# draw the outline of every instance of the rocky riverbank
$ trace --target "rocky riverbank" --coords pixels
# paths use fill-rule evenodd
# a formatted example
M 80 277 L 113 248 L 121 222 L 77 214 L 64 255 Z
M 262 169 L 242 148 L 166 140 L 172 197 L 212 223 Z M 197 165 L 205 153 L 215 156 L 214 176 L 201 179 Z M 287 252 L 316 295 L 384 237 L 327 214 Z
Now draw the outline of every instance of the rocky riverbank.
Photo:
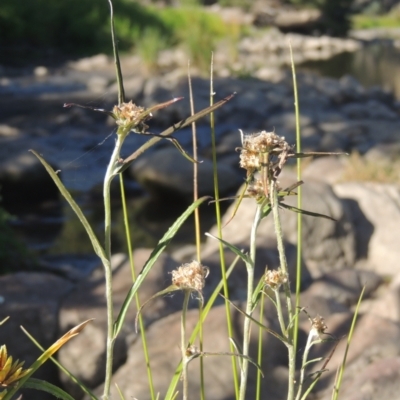
M 350 352 L 342 399 L 354 399 L 354 381 L 359 382 L 360 393 L 374 391 L 374 399 L 388 398 L 388 391 L 396 392 L 400 347 L 398 300 L 399 277 L 397 233 L 400 226 L 400 189 L 395 184 L 340 182 L 346 163 L 346 157 L 314 160 L 304 173 L 304 208 L 333 216 L 338 222 L 306 217 L 304 221 L 304 245 L 301 305 L 313 316 L 318 314 L 324 317 L 330 333 L 339 338 L 347 332 L 362 285 L 367 285 L 361 320 L 356 328 Z M 0 175 L 4 202 L 45 200 L 54 189 L 27 149 L 34 148 L 61 171 L 61 177 L 69 189 L 90 192 L 101 182 L 113 142 L 113 126 L 101 115 L 77 108 L 62 109 L 63 102 L 73 102 L 110 109 L 117 96 L 112 62 L 106 56 L 97 56 L 54 69 L 35 68 L 33 75 L 9 75 L 2 78 L 0 90 L 0 146 L 1 156 Z M 3 313 L 13 317 L 0 331 L 0 343 L 7 343 L 10 354 L 29 363 L 35 357 L 20 335 L 19 325 L 24 325 L 44 345 L 49 345 L 62 332 L 85 319 L 97 318 L 83 333 L 60 352 L 59 357 L 64 365 L 91 387 L 95 388 L 102 383 L 105 327 L 103 274 L 95 260 L 68 257 L 43 261 L 43 270 L 32 273 L 20 273 L 1 277 Z M 338 80 L 306 74 L 297 74 L 303 150 L 358 152 L 376 163 L 397 159 L 399 154 L 400 106 L 392 94 L 377 87 L 366 89 L 349 75 Z M 261 130 L 274 131 L 294 144 L 295 123 L 291 74 L 279 71 L 271 79 L 218 77 L 214 81 L 215 101 L 235 92 L 235 97 L 216 112 L 218 160 L 222 195 L 235 193 L 245 178 L 238 165 L 239 128 L 249 133 Z M 140 105 L 149 106 L 180 96 L 186 98 L 155 114 L 149 130 L 156 132 L 189 115 L 188 86 L 184 69 L 178 68 L 159 77 L 144 77 L 140 72 L 140 61 L 131 57 L 123 60 L 124 71 L 130 71 L 125 80 L 127 97 Z M 164 393 L 179 359 L 179 311 L 182 302 L 177 297 L 160 299 L 144 309 L 157 392 Z M 191 198 L 191 164 L 178 153 L 170 143 L 160 143 L 131 166 L 128 177 L 154 196 L 164 196 L 166 192 L 180 198 Z M 116 343 L 115 378 L 126 397 L 149 398 L 146 380 L 131 378 L 145 376 L 140 342 L 133 330 L 135 315 L 134 311 L 129 313 L 127 327 Z M 267 336 L 263 388 L 271 400 L 284 398 L 288 367 L 284 349 L 272 337 Z M 165 287 L 174 267 L 195 257 L 193 247 L 187 246 L 168 256 L 164 254 L 143 288 L 142 301 Z M 216 356 L 207 366 L 207 399 L 226 399 L 233 397 L 230 360 Z M 204 331 L 213 333 L 205 342 L 207 352 L 229 351 L 224 319 L 224 307 L 214 307 Z M 253 207 L 245 201 L 234 220 L 224 228 L 224 239 L 246 249 Z M 212 195 L 210 169 L 210 138 L 207 123 L 199 124 L 200 192 Z M 266 266 L 276 267 L 278 262 L 271 224 L 265 223 L 260 229 L 257 274 L 261 275 Z M 114 256 L 116 313 L 130 286 L 130 272 L 125 255 Z M 206 300 L 220 279 L 217 244 L 209 238 L 203 248 L 203 263 L 212 270 L 205 293 Z M 294 270 L 296 242 L 294 213 L 283 211 L 284 230 L 289 268 Z M 328 364 L 329 371 L 318 389 L 319 398 L 329 398 L 324 389 L 332 387 L 336 369 L 342 360 L 343 341 Z M 207 79 L 193 78 L 194 107 L 199 110 L 209 105 L 209 85 Z M 244 268 L 239 266 L 229 282 L 232 298 L 241 303 L 245 290 Z M 81 393 L 49 364 L 40 377 L 56 381 L 60 378 L 76 399 L 82 398 Z M 131 134 L 123 154 L 129 155 L 147 137 Z M 145 248 L 135 251 L 136 267 L 139 272 L 150 253 Z M 266 308 L 266 325 L 279 330 L 272 308 Z M 175 135 L 190 152 L 190 132 Z M 301 338 L 309 331 L 309 322 L 305 316 L 301 325 Z M 282 185 L 293 183 L 297 179 L 289 173 L 282 177 Z M 331 349 L 320 347 L 314 357 L 326 356 Z M 28 398 L 43 400 L 45 395 L 32 393 Z M 195 373 L 191 384 L 194 389 L 198 384 Z M 193 324 L 196 316 L 193 312 L 188 318 Z M 234 258 L 226 251 L 227 263 Z M 89 161 L 96 148 L 94 163 Z M 386 374 L 395 377 L 387 383 Z M 228 209 L 225 220 L 232 214 Z

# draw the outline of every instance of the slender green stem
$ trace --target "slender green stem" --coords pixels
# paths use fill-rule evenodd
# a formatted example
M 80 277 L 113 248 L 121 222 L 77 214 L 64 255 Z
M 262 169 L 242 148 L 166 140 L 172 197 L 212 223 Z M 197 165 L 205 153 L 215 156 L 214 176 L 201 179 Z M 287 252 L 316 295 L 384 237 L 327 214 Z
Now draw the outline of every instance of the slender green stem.
M 194 212 L 196 245 L 197 261 L 201 263 L 201 247 L 200 224 L 200 215 L 199 208 L 196 208 Z M 198 163 L 193 163 L 193 197 L 195 203 L 198 199 Z M 200 399 L 205 400 L 204 366 L 204 362 L 203 357 L 200 357 Z M 192 126 L 193 157 L 196 161 L 198 159 L 197 142 L 197 138 L 196 123 L 193 121 Z M 188 80 L 189 86 L 190 108 L 192 117 L 195 114 L 194 109 L 194 104 L 192 86 L 190 71 L 190 63 L 188 63 Z M 203 324 L 201 323 L 202 303 L 199 301 L 199 315 L 200 319 L 199 342 L 200 352 L 203 352 Z
M 111 200 L 110 189 L 112 180 L 114 176 L 113 170 L 116 163 L 118 161 L 121 148 L 127 133 L 122 133 L 118 132 L 114 149 L 105 175 L 104 182 L 103 192 L 105 215 L 105 253 L 108 263 L 105 267 L 106 298 L 107 306 L 107 333 L 106 356 L 106 363 L 105 380 L 103 396 L 103 400 L 109 400 L 112 374 L 113 356 L 113 351 L 115 339 L 113 329 L 114 318 L 113 313 L 112 271 L 111 262 Z
M 131 240 L 127 207 L 122 173 L 119 174 L 120 181 L 121 195 L 122 207 L 124 219 L 125 234 L 127 242 L 127 250 L 130 262 L 131 272 L 132 278 L 132 282 L 135 282 L 136 278 Z M 150 391 L 151 399 L 155 400 L 155 395 L 154 386 L 151 367 L 150 360 L 147 343 L 145 325 L 144 327 L 143 317 L 142 313 L 139 313 L 139 323 L 140 331 L 143 347 L 144 355 L 145 359 Z M 135 293 L 135 301 L 137 310 L 140 310 L 141 306 L 138 293 Z
M 297 213 L 297 246 L 296 269 L 296 311 L 300 305 L 301 277 L 302 271 L 301 272 L 302 262 L 302 213 Z M 302 150 L 301 141 L 300 120 L 299 109 L 299 105 L 296 74 L 294 61 L 293 58 L 292 46 L 290 45 L 290 51 L 292 70 L 292 74 L 294 93 L 295 119 L 296 123 L 296 152 L 300 154 Z M 297 350 L 299 318 L 297 311 L 296 313 L 294 322 L 294 333 L 293 337 L 294 351 L 296 354 Z M 302 209 L 302 186 L 300 185 L 297 190 L 297 208 Z M 300 156 L 297 160 L 297 180 L 301 182 L 301 159 Z
M 254 269 L 256 258 L 256 235 L 258 226 L 261 220 L 262 212 L 262 205 L 258 204 L 251 231 L 250 242 L 250 262 L 246 263 L 247 275 L 248 282 L 247 283 L 247 290 L 246 313 L 251 316 L 253 309 L 253 304 L 252 300 L 254 285 Z M 240 388 L 239 399 L 241 400 L 245 400 L 246 394 L 249 360 L 245 357 L 242 361 Z M 251 327 L 251 320 L 245 316 L 243 332 L 243 356 L 249 356 L 249 351 Z
M 296 397 L 296 400 L 300 400 L 305 376 L 306 365 L 308 358 L 309 352 L 314 342 L 313 343 L 313 338 L 315 338 L 315 331 L 311 329 L 309 333 L 306 345 L 303 354 L 302 365 L 301 369 L 300 374 L 299 384 Z
M 188 358 L 186 354 L 187 347 L 186 336 L 186 317 L 187 311 L 190 295 L 190 290 L 184 290 L 184 300 L 182 312 L 181 323 L 181 339 L 182 361 L 182 369 L 183 391 L 183 400 L 188 400 Z
M 284 245 L 281 223 L 279 213 L 278 192 L 277 194 L 276 182 L 272 180 L 271 182 L 270 189 L 273 216 L 279 256 L 280 262 L 280 267 L 283 273 L 288 277 L 287 282 L 283 284 L 288 314 L 288 321 L 293 321 L 293 314 L 291 298 L 289 277 Z M 288 326 L 287 331 L 287 336 L 288 342 L 286 343 L 288 350 L 289 365 L 288 388 L 288 393 L 287 400 L 293 400 L 294 396 L 295 370 L 295 355 L 293 343 L 293 327 Z
M 285 323 L 284 314 L 283 316 L 282 307 L 281 298 L 280 294 L 279 289 L 278 290 L 274 290 L 276 301 L 275 301 L 277 312 L 278 319 L 280 326 L 282 335 L 286 338 L 287 338 L 288 334 Z
M 260 367 L 262 365 L 263 347 L 263 339 L 264 329 L 261 325 L 259 328 L 259 334 L 258 351 L 257 362 Z M 262 375 L 260 370 L 257 370 L 256 396 L 256 400 L 260 400 L 261 396 L 261 385 Z M 265 296 L 264 291 L 261 292 L 260 307 L 260 315 L 259 320 L 260 324 L 263 324 L 264 316 L 264 308 Z
M 222 232 L 221 215 L 219 199 L 220 199 L 219 190 L 217 166 L 216 138 L 215 131 L 215 123 L 214 114 L 213 111 L 210 115 L 211 137 L 212 150 L 213 170 L 214 193 L 215 201 L 215 207 L 218 236 L 221 240 L 223 236 Z M 228 334 L 230 338 L 234 337 L 232 318 L 231 319 L 229 300 L 229 292 L 226 274 L 226 267 L 223 244 L 219 241 L 219 248 L 221 273 L 223 284 L 223 290 L 225 298 L 225 307 L 226 313 Z M 235 393 L 236 400 L 239 396 L 239 389 L 238 374 L 236 358 L 232 355 L 232 365 Z M 213 106 L 214 87 L 213 89 L 213 52 L 211 56 L 210 101 L 210 106 Z M 230 340 L 230 349 L 231 353 L 235 353 L 235 348 L 232 342 Z

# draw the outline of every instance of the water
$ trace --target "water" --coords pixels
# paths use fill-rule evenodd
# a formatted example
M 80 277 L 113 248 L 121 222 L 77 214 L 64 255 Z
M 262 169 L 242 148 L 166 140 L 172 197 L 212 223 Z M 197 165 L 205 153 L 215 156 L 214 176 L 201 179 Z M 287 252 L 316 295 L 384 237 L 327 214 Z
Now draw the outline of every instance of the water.
M 343 53 L 326 60 L 307 62 L 298 66 L 298 70 L 312 72 L 324 76 L 339 78 L 347 74 L 354 76 L 363 86 L 368 87 L 378 85 L 382 87 L 386 90 L 392 91 L 397 99 L 400 99 L 400 48 L 396 48 L 393 42 L 388 40 L 380 40 L 380 41 L 370 44 L 355 52 L 349 53 Z

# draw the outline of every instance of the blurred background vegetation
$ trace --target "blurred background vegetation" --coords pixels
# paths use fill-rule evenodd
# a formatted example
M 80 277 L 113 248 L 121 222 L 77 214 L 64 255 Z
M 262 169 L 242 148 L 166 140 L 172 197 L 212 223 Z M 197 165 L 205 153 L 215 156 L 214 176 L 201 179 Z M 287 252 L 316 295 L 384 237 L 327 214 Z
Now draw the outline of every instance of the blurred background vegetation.
M 7 57 L 14 58 L 18 52 L 22 57 L 42 57 L 45 52 L 51 51 L 61 57 L 88 56 L 99 53 L 110 54 L 111 48 L 109 30 L 109 6 L 107 0 L 65 0 L 61 1 L 37 0 L 1 0 L 0 5 L 0 46 L 3 57 L 3 63 L 7 63 Z M 160 50 L 179 45 L 184 46 L 194 63 L 201 61 L 215 48 L 217 42 L 222 38 L 231 37 L 234 41 L 249 33 L 248 27 L 239 26 L 239 22 L 235 21 L 226 22 L 215 12 L 209 12 L 201 6 L 216 3 L 221 6 L 235 6 L 247 11 L 256 3 L 252 0 L 171 0 L 157 1 L 113 0 L 117 33 L 121 52 L 137 52 L 150 64 Z M 323 12 L 324 22 L 320 29 L 320 33 L 328 32 L 334 35 L 344 36 L 350 28 L 356 0 L 279 0 L 279 6 L 293 6 L 301 8 L 317 8 Z M 373 19 L 370 15 L 355 19 L 360 27 L 379 24 L 381 20 Z M 397 15 L 392 15 L 388 20 L 392 25 L 400 21 Z M 376 2 L 372 2 L 370 8 L 377 15 L 380 10 L 375 6 Z

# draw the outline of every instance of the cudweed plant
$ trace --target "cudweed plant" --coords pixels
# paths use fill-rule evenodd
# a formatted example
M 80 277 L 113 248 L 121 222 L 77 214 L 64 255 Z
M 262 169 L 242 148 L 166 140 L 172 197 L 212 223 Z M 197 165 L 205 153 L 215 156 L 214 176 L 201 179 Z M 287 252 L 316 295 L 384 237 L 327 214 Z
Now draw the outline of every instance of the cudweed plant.
M 240 149 L 240 166 L 247 171 L 245 188 L 238 200 L 246 196 L 254 199 L 256 211 L 250 235 L 250 247 L 249 256 L 243 257 L 245 262 L 248 276 L 246 309 L 245 314 L 243 341 L 243 356 L 249 357 L 250 333 L 253 313 L 259 298 L 259 293 L 263 291 L 263 287 L 267 285 L 274 295 L 273 299 L 267 290 L 266 295 L 270 297 L 276 309 L 281 331 L 279 334 L 274 333 L 286 346 L 288 350 L 289 362 L 288 399 L 294 399 L 295 393 L 295 365 L 294 322 L 296 315 L 293 309 L 290 287 L 290 279 L 285 254 L 279 212 L 280 206 L 304 214 L 332 219 L 333 218 L 283 204 L 284 196 L 294 194 L 293 189 L 303 183 L 298 181 L 288 189 L 283 190 L 279 187 L 278 178 L 284 166 L 289 158 L 295 158 L 334 153 L 296 153 L 284 138 L 273 132 L 260 131 L 254 134 L 246 135 L 241 131 L 242 145 Z M 254 270 L 256 263 L 256 239 L 258 227 L 262 219 L 268 216 L 272 211 L 280 261 L 280 268 L 276 271 L 266 270 L 263 282 L 254 289 Z M 246 396 L 248 373 L 248 359 L 244 358 L 241 366 L 240 399 L 244 400 Z M 301 398 L 303 379 L 297 390 L 296 400 Z M 282 290 L 288 317 L 284 317 L 281 292 Z M 307 356 L 311 344 L 304 352 Z M 234 213 L 236 213 L 239 205 L 239 201 Z M 303 363 L 308 363 L 306 357 Z

